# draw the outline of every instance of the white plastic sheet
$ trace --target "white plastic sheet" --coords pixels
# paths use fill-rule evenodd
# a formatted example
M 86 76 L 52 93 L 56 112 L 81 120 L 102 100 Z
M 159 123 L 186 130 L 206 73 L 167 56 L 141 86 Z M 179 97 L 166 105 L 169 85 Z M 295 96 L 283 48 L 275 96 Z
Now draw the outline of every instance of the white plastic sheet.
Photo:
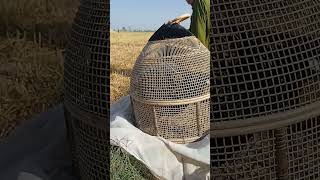
M 143 163 L 154 175 L 160 179 L 173 180 L 202 180 L 209 179 L 210 165 L 210 140 L 209 135 L 197 142 L 188 144 L 176 144 L 159 137 L 151 136 L 141 131 L 132 124 L 132 112 L 129 95 L 121 99 L 116 103 L 111 106 L 110 131 L 110 139 L 112 145 L 119 146 Z
M 67 144 L 66 138 L 63 105 L 56 106 L 48 111 L 35 116 L 31 119 L 25 122 L 14 131 L 10 136 L 0 143 L 0 180 L 76 180 L 78 179 L 72 175 L 71 158 Z

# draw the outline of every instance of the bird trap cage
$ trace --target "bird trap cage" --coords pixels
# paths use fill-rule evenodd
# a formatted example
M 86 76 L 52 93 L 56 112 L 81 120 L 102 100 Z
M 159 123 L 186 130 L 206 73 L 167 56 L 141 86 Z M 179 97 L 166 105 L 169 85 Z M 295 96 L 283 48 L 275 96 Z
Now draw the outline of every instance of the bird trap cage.
M 301 179 L 320 179 L 320 58 L 320 2 L 315 0 L 272 0 L 268 1 L 260 0 L 211 0 L 211 71 L 212 75 L 211 84 L 211 178 L 219 180 L 282 179 L 296 180 Z
M 73 164 L 76 175 L 83 180 L 103 180 L 108 179 L 109 169 L 109 130 L 107 125 L 109 117 L 109 28 L 109 0 L 81 0 L 72 28 L 68 46 L 66 51 L 64 67 L 65 95 L 65 112 L 67 131 L 73 157 Z
M 171 141 L 178 143 L 188 143 L 196 140 L 209 133 L 209 118 L 210 114 L 209 110 L 210 86 L 210 52 L 198 39 L 180 25 L 171 25 L 165 24 L 152 36 L 135 63 L 132 73 L 131 80 L 130 92 L 136 125 L 144 132 L 154 136 L 160 136 Z

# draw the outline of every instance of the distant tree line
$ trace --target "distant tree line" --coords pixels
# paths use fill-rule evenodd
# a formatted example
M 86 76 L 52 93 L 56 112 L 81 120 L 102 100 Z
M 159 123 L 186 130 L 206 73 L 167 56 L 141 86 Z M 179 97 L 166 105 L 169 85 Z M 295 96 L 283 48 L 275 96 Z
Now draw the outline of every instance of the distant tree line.
M 113 29 L 113 31 L 120 32 L 154 32 L 154 30 L 148 29 L 133 29 L 129 27 L 130 28 L 123 27 L 118 29 Z

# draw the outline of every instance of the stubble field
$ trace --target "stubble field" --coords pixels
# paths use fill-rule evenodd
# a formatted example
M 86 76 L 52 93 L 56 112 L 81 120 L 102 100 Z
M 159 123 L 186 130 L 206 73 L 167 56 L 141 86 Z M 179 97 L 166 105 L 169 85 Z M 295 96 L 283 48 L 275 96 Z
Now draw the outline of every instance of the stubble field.
M 110 51 L 111 55 L 110 68 L 110 97 L 111 103 L 113 103 L 120 99 L 120 98 L 129 94 L 129 88 L 131 71 L 138 56 L 152 34 L 148 32 L 110 32 Z M 111 179 L 134 179 L 136 180 L 145 179 L 149 180 L 154 179 L 147 168 L 131 156 L 126 153 L 121 149 L 116 147 L 111 147 Z
M 123 96 L 128 95 L 130 78 L 131 71 L 136 60 L 136 59 L 152 34 L 147 32 L 111 32 L 110 46 L 110 52 L 111 58 L 110 71 L 111 69 L 110 78 L 111 91 L 110 98 L 112 103 L 116 101 Z

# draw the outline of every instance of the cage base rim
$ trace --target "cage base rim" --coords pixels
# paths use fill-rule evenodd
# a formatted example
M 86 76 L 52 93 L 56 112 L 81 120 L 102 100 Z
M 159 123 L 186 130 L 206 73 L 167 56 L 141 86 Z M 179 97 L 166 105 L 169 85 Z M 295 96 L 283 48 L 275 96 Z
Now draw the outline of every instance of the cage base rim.
M 187 99 L 179 100 L 165 100 L 161 101 L 149 100 L 144 100 L 140 98 L 136 97 L 132 95 L 129 96 L 135 101 L 137 101 L 144 104 L 159 106 L 169 106 L 182 105 L 191 104 L 203 101 L 210 99 L 210 93 L 199 97 Z
M 200 136 L 197 136 L 189 138 L 172 138 L 166 139 L 162 137 L 159 135 L 156 136 L 159 137 L 160 137 L 168 141 L 179 144 L 186 144 L 195 142 L 203 138 L 209 134 L 209 132 L 205 133 Z
M 284 127 L 310 118 L 316 116 L 320 116 L 320 102 L 316 102 L 305 106 L 284 112 L 280 112 L 265 116 L 261 117 L 255 117 L 245 120 L 232 121 L 228 122 L 224 122 L 220 124 L 216 122 L 214 123 L 210 122 L 210 137 L 221 137 L 237 135 L 257 132 Z
M 106 129 L 107 129 L 107 117 L 103 117 L 92 113 L 86 112 L 82 110 L 66 100 L 63 102 L 63 106 L 64 104 L 66 110 L 68 110 L 71 115 L 75 117 L 81 121 L 94 127 L 96 127 L 103 130 Z

